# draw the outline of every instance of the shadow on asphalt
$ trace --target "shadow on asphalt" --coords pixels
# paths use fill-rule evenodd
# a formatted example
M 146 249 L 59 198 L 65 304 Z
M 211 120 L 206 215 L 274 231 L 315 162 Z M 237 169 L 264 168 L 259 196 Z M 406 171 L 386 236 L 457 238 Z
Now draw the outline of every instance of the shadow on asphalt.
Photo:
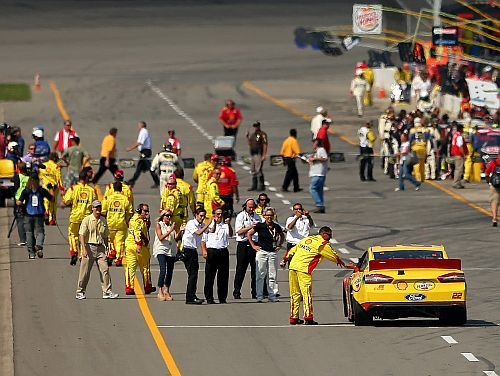
M 373 326 L 378 327 L 435 327 L 439 326 L 454 327 L 490 327 L 499 326 L 499 324 L 493 322 L 482 320 L 468 320 L 465 325 L 448 325 L 440 324 L 437 319 L 425 320 L 400 320 L 375 320 Z

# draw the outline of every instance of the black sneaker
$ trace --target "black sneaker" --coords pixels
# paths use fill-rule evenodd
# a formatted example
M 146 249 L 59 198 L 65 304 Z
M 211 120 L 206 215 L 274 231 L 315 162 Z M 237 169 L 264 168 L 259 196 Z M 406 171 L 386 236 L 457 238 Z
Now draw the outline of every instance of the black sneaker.
M 75 265 L 76 265 L 78 258 L 79 257 L 75 254 L 71 256 L 70 265 L 74 266 Z
M 233 294 L 234 299 L 238 300 L 241 299 L 241 294 L 237 293 L 238 294 Z
M 203 304 L 203 300 L 202 299 L 194 298 L 196 299 L 186 301 L 186 304 L 196 305 L 200 305 Z
M 113 263 L 113 259 L 109 257 L 107 257 L 106 260 L 108 267 L 111 267 Z
M 29 253 L 29 259 L 35 259 L 36 258 L 34 253 Z
M 217 304 L 214 299 L 207 299 L 206 303 L 209 304 Z
M 315 321 L 311 319 L 312 320 L 305 320 L 305 325 L 318 325 L 318 322 Z

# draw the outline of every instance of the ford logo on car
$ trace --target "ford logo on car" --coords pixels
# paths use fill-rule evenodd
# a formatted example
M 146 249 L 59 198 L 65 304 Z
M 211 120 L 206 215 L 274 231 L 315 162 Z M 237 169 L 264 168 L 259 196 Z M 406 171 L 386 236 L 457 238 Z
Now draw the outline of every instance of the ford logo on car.
M 412 293 L 405 296 L 405 298 L 406 300 L 414 302 L 421 301 L 426 299 L 426 295 L 424 294 L 416 293 Z

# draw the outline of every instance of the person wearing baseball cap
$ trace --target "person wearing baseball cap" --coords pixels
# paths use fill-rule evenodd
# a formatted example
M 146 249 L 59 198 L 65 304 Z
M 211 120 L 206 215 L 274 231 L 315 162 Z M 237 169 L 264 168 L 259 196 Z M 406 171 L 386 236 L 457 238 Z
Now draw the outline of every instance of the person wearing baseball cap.
M 122 186 L 121 193 L 122 194 L 127 197 L 133 208 L 134 206 L 134 200 L 132 187 L 124 182 L 124 174 L 123 170 L 118 168 L 114 173 L 114 175 L 115 183 L 120 182 Z M 106 187 L 105 192 L 103 197 L 106 199 L 107 197 L 115 192 L 114 189 L 114 183 L 109 183 Z
M 318 132 L 321 127 L 322 123 L 322 121 L 328 117 L 328 111 L 323 107 L 320 106 L 316 108 L 316 114 L 311 120 L 311 124 L 310 128 L 312 135 L 312 136 L 313 141 L 316 137 Z
M 42 160 L 46 160 L 51 151 L 50 146 L 44 139 L 44 133 L 43 129 L 37 128 L 35 130 L 34 128 L 32 135 L 35 141 L 35 156 L 42 159 Z
M 81 300 L 86 299 L 86 290 L 93 264 L 97 262 L 100 275 L 102 290 L 102 299 L 116 299 L 119 295 L 111 291 L 112 285 L 108 265 L 106 261 L 106 247 L 108 243 L 109 230 L 105 217 L 101 215 L 102 207 L 102 202 L 96 199 L 91 202 L 92 213 L 86 216 L 83 219 L 79 229 L 79 238 L 81 246 L 81 258 L 76 299 Z

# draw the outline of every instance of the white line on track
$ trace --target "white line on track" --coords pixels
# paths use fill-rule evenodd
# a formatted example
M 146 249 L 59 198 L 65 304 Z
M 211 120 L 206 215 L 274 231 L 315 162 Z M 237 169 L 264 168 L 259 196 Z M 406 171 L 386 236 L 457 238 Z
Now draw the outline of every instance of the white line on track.
M 158 325 L 157 328 L 192 328 L 196 329 L 203 328 L 211 329 L 232 328 L 257 328 L 255 329 L 261 328 L 265 329 L 270 328 L 282 328 L 305 327 L 354 327 L 354 324 L 345 323 L 347 324 L 322 324 L 313 326 L 305 325 Z
M 269 191 L 274 192 L 276 192 L 278 190 L 274 187 L 268 187 Z
M 265 181 L 264 184 L 266 186 L 270 186 L 270 182 L 269 181 Z
M 441 336 L 441 338 L 445 341 L 450 344 L 454 344 L 459 343 L 451 336 Z
M 246 166 L 242 166 L 243 169 L 247 171 L 251 170 L 250 169 L 250 167 L 249 167 L 245 165 Z
M 349 250 L 348 250 L 345 248 L 338 248 L 339 251 L 344 254 L 348 254 L 350 253 Z
M 357 263 L 358 263 L 359 259 L 357 258 L 349 258 L 352 262 Z
M 461 353 L 468 361 L 473 362 L 479 362 L 479 358 L 478 360 L 474 355 L 475 354 L 469 353 Z
M 483 373 L 484 373 L 488 376 L 498 376 L 495 371 L 483 371 Z
M 278 193 L 274 194 L 277 196 L 275 197 L 281 198 L 285 197 L 282 195 L 284 194 Z
M 282 203 L 286 205 L 290 205 L 292 203 L 288 200 L 282 200 Z
M 333 238 L 332 238 L 330 239 L 330 243 L 335 244 L 339 242 L 335 239 Z

